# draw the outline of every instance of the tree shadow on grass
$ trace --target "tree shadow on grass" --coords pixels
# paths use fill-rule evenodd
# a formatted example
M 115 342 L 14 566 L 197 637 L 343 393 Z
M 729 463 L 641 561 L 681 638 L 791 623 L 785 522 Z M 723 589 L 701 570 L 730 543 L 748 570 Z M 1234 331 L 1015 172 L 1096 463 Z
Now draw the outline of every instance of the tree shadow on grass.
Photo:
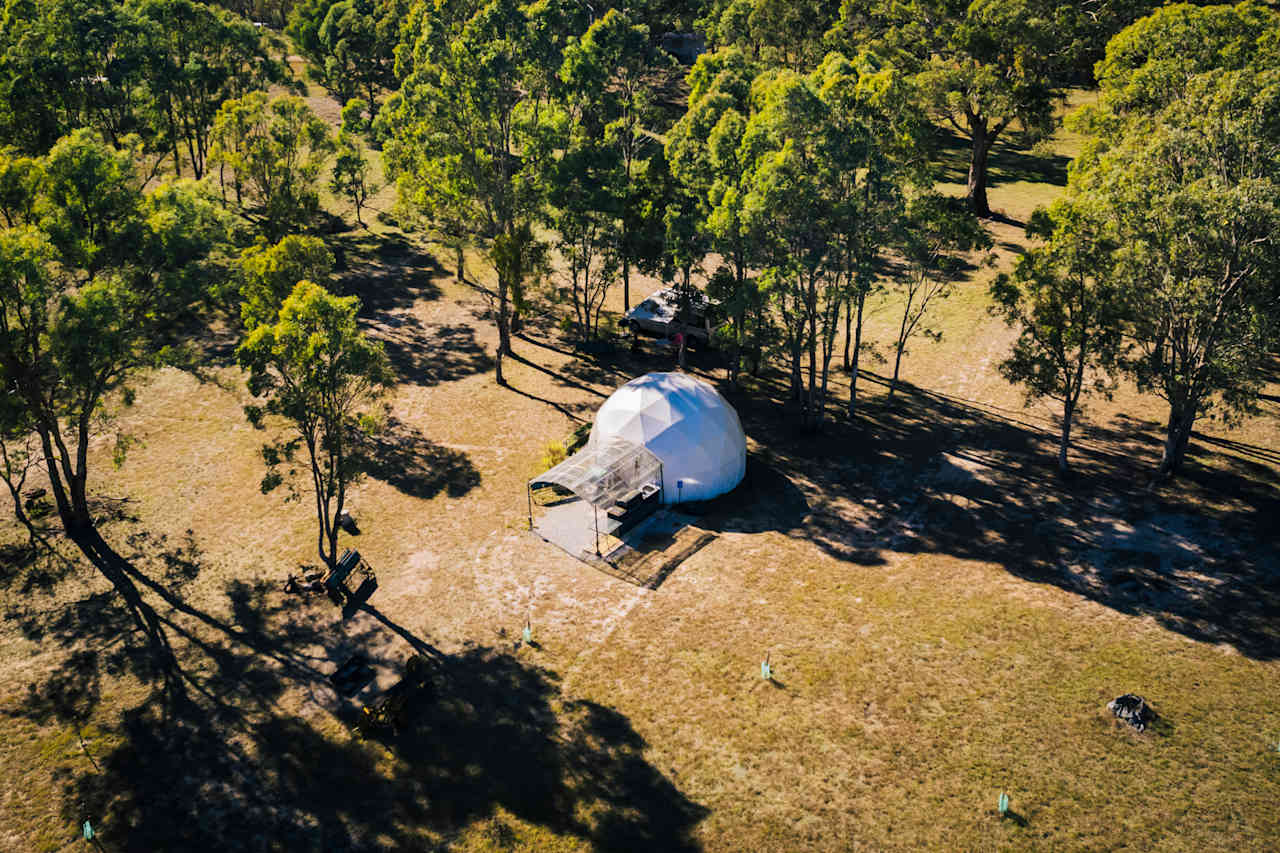
M 330 243 L 335 256 L 339 289 L 343 294 L 359 296 L 363 315 L 370 316 L 410 308 L 420 300 L 435 300 L 442 294 L 434 279 L 446 275 L 433 256 L 401 234 L 361 234 L 331 239 Z
M 1039 156 L 1027 148 L 1016 144 L 1014 134 L 997 141 L 989 155 L 989 189 L 1000 184 L 1022 182 L 1066 186 L 1070 157 L 1059 155 Z M 937 128 L 935 144 L 939 150 L 943 181 L 964 184 L 967 179 L 971 147 L 971 142 L 948 128 Z
M 1184 471 L 1169 484 L 1156 483 L 1153 476 L 1159 445 L 1159 424 L 1120 419 L 1112 426 L 1081 423 L 1072 450 L 1073 475 L 1064 479 L 1056 469 L 1056 422 L 903 385 L 893 401 L 882 394 L 863 394 L 855 421 L 830 421 L 819 436 L 795 430 L 785 416 L 785 381 L 767 377 L 751 400 L 735 400 L 745 429 L 772 466 L 803 492 L 808 509 L 803 522 L 788 534 L 810 542 L 843 562 L 880 565 L 890 553 L 934 553 L 999 564 L 1012 574 L 1040 583 L 1054 584 L 1121 612 L 1151 617 L 1167 628 L 1202 642 L 1229 644 L 1243 654 L 1262 660 L 1280 659 L 1280 552 L 1271 529 L 1280 512 L 1280 472 L 1265 453 L 1193 439 Z M 888 384 L 884 378 L 863 370 L 863 388 Z M 756 513 L 765 517 L 771 511 L 764 502 Z
M 469 326 L 425 323 L 407 312 L 376 316 L 367 323 L 371 336 L 382 342 L 392 366 L 403 382 L 428 387 L 494 369 L 494 360 L 476 339 L 474 329 Z
M 34 548 L 26 541 L 0 544 L 0 591 L 13 591 L 24 597 L 41 592 L 48 593 L 77 569 L 76 562 L 38 543 Z M 47 537 L 50 531 L 46 528 L 41 530 L 41 537 Z
M 563 695 L 556 673 L 493 649 L 472 647 L 448 656 L 385 619 L 342 622 L 326 600 L 307 602 L 285 595 L 267 582 L 227 584 L 224 602 L 206 610 L 147 573 L 162 563 L 151 546 L 151 558 L 136 560 L 132 576 L 158 609 L 179 653 L 183 691 L 154 695 L 116 714 L 100 702 L 119 691 L 100 649 L 120 640 L 108 631 L 91 632 L 97 613 L 76 610 L 83 624 L 58 638 L 68 651 L 62 665 L 4 714 L 79 728 L 94 719 L 97 735 L 88 761 L 61 760 L 55 773 L 68 832 L 90 818 L 110 850 L 338 851 L 436 848 L 470 827 L 516 837 L 497 816 L 498 811 L 608 850 L 696 850 L 692 830 L 706 814 L 643 758 L 646 745 L 624 716 L 611 709 Z M 409 693 L 396 728 L 373 732 L 376 741 L 360 740 L 345 726 L 363 715 L 359 705 L 373 701 L 369 690 L 353 704 L 338 697 L 326 677 L 356 650 L 384 670 L 402 668 L 405 636 L 424 662 L 419 687 Z
M 416 428 L 392 416 L 383 431 L 369 440 L 361 452 L 362 469 L 370 476 L 384 482 L 413 497 L 429 499 L 444 491 L 450 497 L 461 497 L 480 484 L 481 476 L 466 454 L 432 442 Z

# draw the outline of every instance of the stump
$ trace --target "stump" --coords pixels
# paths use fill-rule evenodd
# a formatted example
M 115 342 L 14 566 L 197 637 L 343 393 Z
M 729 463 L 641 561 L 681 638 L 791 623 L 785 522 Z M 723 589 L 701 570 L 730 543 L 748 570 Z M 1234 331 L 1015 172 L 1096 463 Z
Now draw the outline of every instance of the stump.
M 1143 732 L 1156 717 L 1154 709 L 1148 704 L 1144 698 L 1133 694 L 1125 694 L 1113 700 L 1107 704 L 1107 708 L 1114 714 L 1116 718 L 1127 724 L 1138 732 Z

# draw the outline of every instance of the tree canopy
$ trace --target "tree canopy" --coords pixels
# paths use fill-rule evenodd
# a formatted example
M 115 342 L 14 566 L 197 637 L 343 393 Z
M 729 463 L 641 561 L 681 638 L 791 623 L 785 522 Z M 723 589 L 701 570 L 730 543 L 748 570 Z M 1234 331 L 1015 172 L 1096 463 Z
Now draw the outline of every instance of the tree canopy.
M 1012 276 L 1003 273 L 992 282 L 993 309 L 1019 330 L 1011 354 L 1000 365 L 1001 374 L 1024 387 L 1028 401 L 1048 397 L 1063 405 L 1058 469 L 1069 471 L 1068 451 L 1073 419 L 1086 392 L 1109 393 L 1124 352 L 1123 323 L 1125 305 L 1119 284 L 1113 273 L 1114 239 L 1096 210 L 1087 209 L 1084 201 L 1060 201 L 1049 209 L 1036 212 L 1028 231 L 1046 242 L 1019 258 Z
M 198 179 L 205 171 L 212 120 L 222 102 L 287 79 L 287 68 L 274 57 L 282 47 L 251 23 L 222 9 L 189 0 L 12 0 L 4 6 L 0 38 L 0 142 L 30 153 L 43 153 L 60 137 L 81 126 L 95 129 L 114 145 L 121 145 L 126 134 L 139 133 L 149 154 L 172 155 L 172 166 L 179 176 L 186 165 Z
M 184 183 L 162 184 L 144 193 L 133 151 L 114 148 L 92 131 L 79 130 L 54 144 L 47 156 L 16 164 L 9 155 L 0 155 L 0 175 L 20 170 L 22 179 L 6 200 L 7 227 L 0 231 L 0 385 L 6 389 L 6 405 L 0 409 L 0 441 L 6 444 L 5 461 L 14 460 L 9 450 L 37 455 L 66 535 L 119 592 L 162 663 L 166 657 L 161 626 L 128 577 L 124 562 L 99 533 L 90 505 L 90 441 L 104 429 L 114 411 L 132 401 L 131 381 L 141 369 L 171 360 L 176 354 L 176 330 L 206 291 L 212 271 L 203 261 L 226 231 L 216 209 Z M 9 477 L 23 466 L 5 465 Z
M 329 567 L 337 564 L 338 519 L 344 508 L 348 487 L 361 475 L 361 439 L 375 428 L 376 416 L 367 409 L 391 381 L 390 368 L 381 345 L 364 335 L 357 324 L 358 299 L 334 296 L 319 285 L 305 280 L 298 282 L 280 308 L 275 323 L 265 323 L 252 330 L 237 350 L 238 361 L 249 373 L 249 391 L 266 402 L 263 409 L 249 408 L 250 418 L 261 423 L 261 413 L 278 416 L 287 421 L 294 437 L 265 445 L 262 454 L 269 470 L 261 486 L 266 493 L 284 481 L 277 467 L 292 460 L 300 444 L 306 451 L 317 520 L 317 555 Z
M 486 293 L 492 302 L 499 335 L 497 381 L 503 383 L 502 357 L 511 353 L 512 309 L 523 301 L 523 288 L 541 253 L 532 228 L 545 200 L 544 170 L 553 155 L 556 130 L 550 105 L 572 20 L 553 4 L 522 5 L 513 0 L 490 0 L 468 15 L 448 6 L 422 3 L 414 7 L 417 35 L 400 62 L 405 79 L 400 91 L 388 101 L 381 119 L 389 134 L 385 150 L 388 175 L 395 180 L 400 198 L 443 232 L 484 250 L 497 278 L 496 287 Z
M 310 228 L 320 210 L 318 183 L 322 170 L 336 146 L 329 128 L 300 97 L 283 95 L 272 98 L 266 92 L 253 92 L 241 98 L 223 101 L 214 120 L 211 158 L 213 162 L 230 170 L 237 202 L 245 212 L 256 220 L 267 238 L 276 239 L 291 231 Z

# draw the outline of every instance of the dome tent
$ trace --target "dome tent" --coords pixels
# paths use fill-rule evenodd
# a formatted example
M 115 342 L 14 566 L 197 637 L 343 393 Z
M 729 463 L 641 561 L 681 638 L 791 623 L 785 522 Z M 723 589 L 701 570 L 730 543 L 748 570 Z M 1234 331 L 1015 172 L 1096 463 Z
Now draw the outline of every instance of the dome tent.
M 745 475 L 746 452 L 745 437 L 736 411 L 711 385 L 684 373 L 650 373 L 628 382 L 611 395 L 597 413 L 587 447 L 598 447 L 620 438 L 651 452 L 662 463 L 663 503 L 707 500 L 731 491 Z

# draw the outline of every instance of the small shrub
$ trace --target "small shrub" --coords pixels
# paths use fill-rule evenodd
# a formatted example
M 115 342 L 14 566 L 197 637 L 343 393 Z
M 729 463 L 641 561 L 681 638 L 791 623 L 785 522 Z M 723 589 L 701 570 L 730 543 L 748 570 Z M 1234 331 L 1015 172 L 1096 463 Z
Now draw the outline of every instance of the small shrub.
M 551 441 L 545 447 L 540 462 L 540 471 L 547 471 L 566 459 L 568 455 L 564 444 L 558 441 Z

